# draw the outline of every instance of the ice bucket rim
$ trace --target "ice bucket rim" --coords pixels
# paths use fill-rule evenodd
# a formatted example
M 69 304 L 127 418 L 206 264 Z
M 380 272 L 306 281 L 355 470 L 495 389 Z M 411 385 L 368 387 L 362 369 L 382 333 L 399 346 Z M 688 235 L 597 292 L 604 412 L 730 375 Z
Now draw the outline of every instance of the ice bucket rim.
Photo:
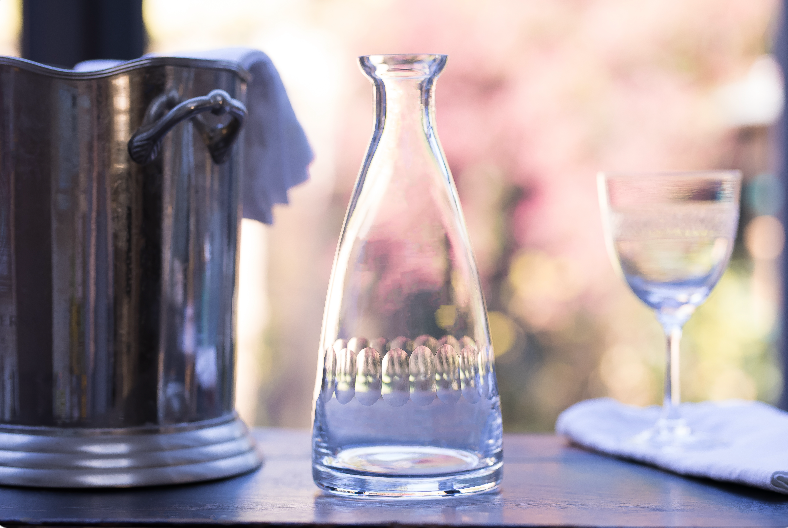
M 248 82 L 252 76 L 248 71 L 235 62 L 222 60 L 167 56 L 145 57 L 122 62 L 111 67 L 89 71 L 78 71 L 60 68 L 17 57 L 0 56 L 0 67 L 5 66 L 19 68 L 30 72 L 42 74 L 57 78 L 73 80 L 94 80 L 113 76 L 148 67 L 172 66 L 177 67 L 212 69 L 224 70 L 234 73 L 244 82 Z

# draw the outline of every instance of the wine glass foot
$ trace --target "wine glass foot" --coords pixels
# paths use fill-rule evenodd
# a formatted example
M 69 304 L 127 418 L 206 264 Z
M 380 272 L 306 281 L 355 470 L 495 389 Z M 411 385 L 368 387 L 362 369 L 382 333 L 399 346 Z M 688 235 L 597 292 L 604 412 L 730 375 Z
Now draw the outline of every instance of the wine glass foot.
M 716 447 L 720 444 L 706 434 L 697 431 L 693 431 L 684 418 L 661 418 L 651 427 L 634 436 L 630 441 L 635 444 L 663 451 L 699 450 Z

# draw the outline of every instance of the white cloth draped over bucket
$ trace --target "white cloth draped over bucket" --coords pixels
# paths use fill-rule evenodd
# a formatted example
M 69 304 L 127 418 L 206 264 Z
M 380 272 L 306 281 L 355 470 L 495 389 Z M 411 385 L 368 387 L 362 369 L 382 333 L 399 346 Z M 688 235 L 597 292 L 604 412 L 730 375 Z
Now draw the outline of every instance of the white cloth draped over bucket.
M 308 167 L 314 156 L 303 129 L 296 116 L 278 72 L 269 57 L 261 51 L 249 48 L 225 48 L 215 50 L 180 52 L 167 56 L 227 61 L 236 63 L 250 73 L 251 78 L 248 84 L 246 105 L 248 114 L 243 135 L 245 153 L 242 188 L 243 217 L 270 224 L 274 221 L 272 211 L 274 204 L 288 204 L 287 190 L 308 180 Z M 87 71 L 103 69 L 118 65 L 121 61 L 95 60 L 77 64 L 74 70 Z

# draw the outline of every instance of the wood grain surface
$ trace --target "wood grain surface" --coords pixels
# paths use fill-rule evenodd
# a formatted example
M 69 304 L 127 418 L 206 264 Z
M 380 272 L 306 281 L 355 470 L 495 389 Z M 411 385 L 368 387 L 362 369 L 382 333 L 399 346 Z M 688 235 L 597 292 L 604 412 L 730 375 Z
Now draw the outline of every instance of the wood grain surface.
M 0 525 L 113 526 L 238 524 L 259 525 L 385 525 L 412 526 L 437 525 L 548 526 L 788 526 L 788 496 L 748 488 L 677 476 L 657 469 L 604 456 L 569 445 L 563 438 L 550 435 L 504 435 L 504 480 L 500 491 L 477 496 L 401 501 L 339 497 L 323 494 L 311 481 L 310 432 L 275 429 L 259 429 L 253 432 L 266 459 L 261 470 L 231 479 L 201 484 L 122 490 L 49 490 L 0 487 Z

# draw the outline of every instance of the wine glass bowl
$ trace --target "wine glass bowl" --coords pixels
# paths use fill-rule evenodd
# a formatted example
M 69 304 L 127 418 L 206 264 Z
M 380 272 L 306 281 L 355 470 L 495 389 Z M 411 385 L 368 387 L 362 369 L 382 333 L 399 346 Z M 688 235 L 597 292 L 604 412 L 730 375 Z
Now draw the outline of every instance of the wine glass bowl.
M 598 186 L 607 246 L 614 266 L 636 296 L 655 312 L 666 336 L 667 345 L 665 387 L 662 414 L 657 424 L 636 439 L 665 447 L 697 443 L 700 438 L 681 416 L 679 381 L 679 346 L 683 326 L 698 306 L 704 302 L 726 269 L 732 252 L 738 224 L 741 175 L 740 171 L 699 171 L 695 172 L 598 174 Z

